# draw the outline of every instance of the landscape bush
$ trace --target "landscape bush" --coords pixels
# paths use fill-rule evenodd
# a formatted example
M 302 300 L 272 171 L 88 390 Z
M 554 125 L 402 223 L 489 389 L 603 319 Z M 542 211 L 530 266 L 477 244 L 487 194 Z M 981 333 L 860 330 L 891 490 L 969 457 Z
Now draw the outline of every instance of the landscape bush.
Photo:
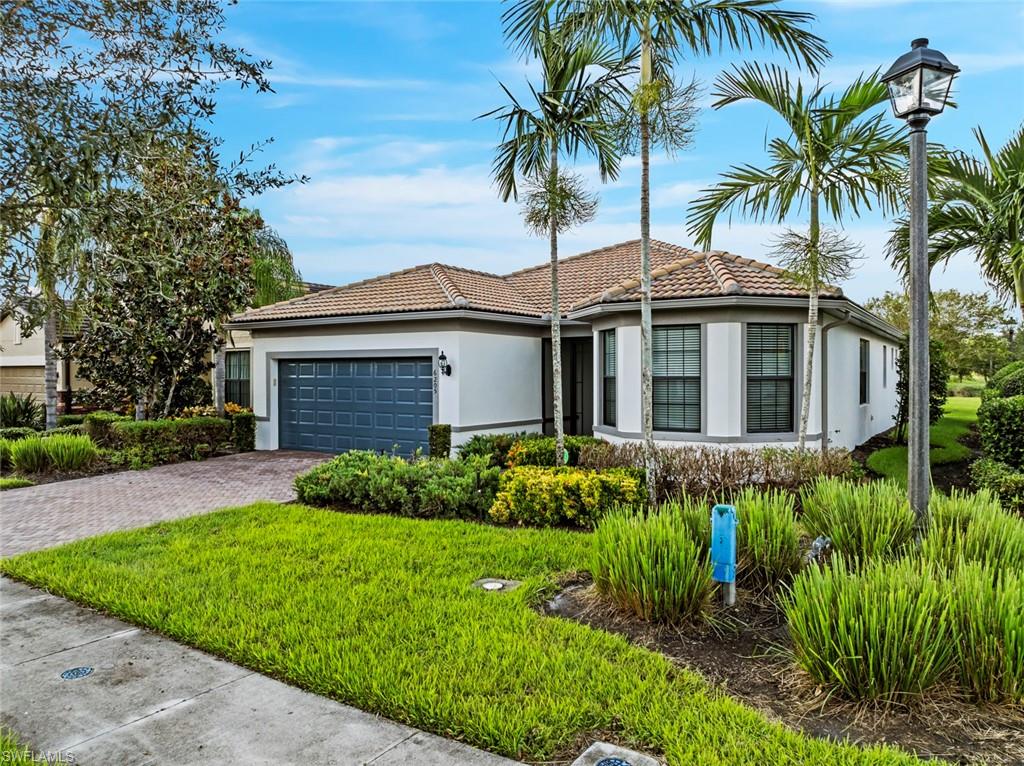
M 39 432 L 39 435 L 46 438 L 56 435 L 86 435 L 85 428 L 82 424 L 71 424 L 59 426 L 55 428 Z
M 220 418 L 199 417 L 186 419 L 104 421 L 105 445 L 119 453 L 114 460 L 135 469 L 185 460 L 199 460 L 225 450 L 232 442 L 232 421 Z M 86 422 L 87 429 L 96 422 L 90 415 Z
M 802 507 L 801 525 L 811 537 L 827 536 L 837 552 L 851 561 L 865 562 L 880 557 L 892 557 L 902 554 L 913 538 L 915 518 L 907 500 L 906 491 L 893 481 L 879 481 L 863 484 L 832 478 L 820 478 L 801 489 Z
M 737 579 L 746 587 L 758 587 L 762 589 L 775 589 L 780 583 L 788 582 L 800 568 L 801 554 L 795 509 L 795 500 L 792 494 L 775 489 L 759 490 L 747 487 L 734 497 L 731 502 L 737 509 L 739 524 L 737 528 Z
M 47 441 L 37 436 L 11 442 L 11 462 L 13 467 L 17 472 L 25 474 L 41 473 L 49 469 L 50 463 L 45 445 Z
M 85 413 L 75 413 L 73 414 L 62 414 L 57 416 L 57 426 L 62 427 L 76 425 L 83 425 L 87 414 Z
M 706 544 L 701 545 L 692 538 L 694 520 L 679 504 L 663 506 L 646 515 L 628 507 L 619 507 L 606 514 L 597 524 L 593 539 L 591 571 L 598 591 L 620 607 L 647 621 L 676 624 L 700 620 L 707 612 L 714 584 Z
M 96 444 L 102 447 L 112 447 L 112 428 L 115 423 L 132 421 L 130 417 L 106 411 L 96 411 L 86 415 L 83 421 L 86 434 L 90 436 Z
M 99 454 L 96 446 L 87 435 L 57 434 L 42 439 L 43 445 L 49 468 L 63 472 L 81 471 L 89 467 L 97 458 Z
M 972 482 L 977 489 L 990 491 L 998 497 L 1004 509 L 1024 515 L 1024 469 L 1017 470 L 1007 464 L 988 458 L 983 458 L 974 462 L 971 467 L 971 474 Z
M 228 415 L 231 425 L 231 440 L 235 450 L 239 452 L 247 452 L 255 449 L 256 419 L 254 413 L 248 410 L 242 410 Z
M 563 465 L 564 456 L 559 456 L 556 461 L 556 441 L 554 437 L 541 437 L 522 440 L 516 443 L 509 449 L 507 457 L 507 467 L 512 468 L 522 466 L 547 466 L 551 467 Z M 578 466 L 580 450 L 586 447 L 604 443 L 596 437 L 567 435 L 564 439 L 565 449 L 568 454 L 568 466 Z
M 598 472 L 569 467 L 548 467 L 527 465 L 509 469 L 501 477 L 499 490 L 489 513 L 490 518 L 497 523 L 506 524 L 592 528 L 595 522 L 616 505 L 640 502 L 644 495 L 642 479 L 635 472 L 619 469 Z
M 1024 395 L 1024 366 L 1002 377 L 996 387 L 1002 397 L 1011 397 Z
M 451 451 L 451 424 L 431 424 L 428 428 L 428 452 L 431 457 L 442 458 L 449 458 Z
M 682 495 L 722 497 L 733 495 L 745 487 L 776 488 L 793 492 L 819 476 L 847 477 L 856 475 L 858 469 L 849 452 L 841 449 L 799 451 L 780 448 L 729 449 L 712 446 L 685 446 L 681 447 L 656 447 L 656 496 L 662 502 Z M 601 442 L 584 446 L 580 451 L 579 467 L 600 470 L 611 468 L 625 468 L 644 469 L 643 446 L 635 443 L 615 444 Z
M 541 433 L 514 433 L 477 434 L 458 447 L 459 458 L 478 456 L 487 456 L 491 465 L 503 468 L 507 467 L 509 450 L 519 441 L 544 438 Z
M 21 439 L 38 436 L 38 430 L 24 426 L 17 426 L 19 427 L 0 428 L 0 438 L 11 441 L 15 441 Z
M 928 532 L 921 544 L 920 553 L 926 559 L 950 572 L 963 563 L 977 562 L 995 571 L 1009 570 L 1024 572 L 1024 520 L 1005 511 L 994 494 L 984 490 L 974 494 L 955 490 L 948 496 L 938 493 L 934 493 L 929 504 L 932 516 Z
M 999 389 L 1004 380 L 1011 377 L 1024 372 L 1024 360 L 1019 360 L 1007 364 L 994 372 L 989 379 L 989 386 L 995 389 Z
M 0 438 L 0 472 L 5 472 L 11 469 L 12 442 L 11 440 Z
M 931 565 L 911 557 L 896 561 L 877 559 L 856 568 L 838 556 L 827 567 L 809 566 L 794 579 L 791 590 L 781 598 L 798 665 L 820 684 L 854 700 L 897 701 L 908 695 L 918 695 L 934 686 L 952 669 L 954 654 L 952 620 L 948 606 L 949 591 L 945 576 Z
M 6 428 L 25 427 L 33 429 L 38 429 L 42 427 L 45 419 L 45 411 L 43 406 L 36 402 L 32 394 L 19 395 L 11 391 L 11 393 L 0 396 L 0 427 Z
M 982 449 L 986 457 L 1005 463 L 1013 468 L 1024 469 L 1024 395 L 1005 397 L 985 396 L 978 410 L 978 426 Z
M 294 482 L 299 501 L 306 504 L 352 510 L 387 513 L 413 517 L 440 518 L 483 519 L 494 500 L 500 469 L 488 465 L 486 457 L 476 457 L 458 461 L 443 459 L 421 459 L 407 460 L 398 456 L 382 455 L 369 451 L 353 451 L 341 455 L 297 477 Z

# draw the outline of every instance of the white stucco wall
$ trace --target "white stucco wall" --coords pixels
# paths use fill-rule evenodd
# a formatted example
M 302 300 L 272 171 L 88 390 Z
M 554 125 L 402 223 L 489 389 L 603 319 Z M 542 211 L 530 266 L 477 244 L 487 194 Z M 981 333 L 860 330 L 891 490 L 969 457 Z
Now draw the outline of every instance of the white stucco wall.
M 411 322 L 395 322 L 393 331 L 384 330 L 384 325 L 340 327 L 336 331 L 311 333 L 300 330 L 251 333 L 253 406 L 257 419 L 257 449 L 276 449 L 278 445 L 278 422 L 277 371 L 279 359 L 289 356 L 343 357 L 347 354 L 386 356 L 390 353 L 417 351 L 434 359 L 436 396 L 435 422 L 452 424 L 452 445 L 460 444 L 479 432 L 535 431 L 540 429 L 541 395 L 540 374 L 541 342 L 528 327 L 525 335 L 458 328 L 450 322 L 443 326 L 415 325 Z M 452 376 L 437 375 L 436 356 L 442 350 L 452 366 Z
M 865 329 L 849 325 L 840 325 L 830 331 L 828 343 L 829 366 L 828 419 L 828 437 L 831 445 L 852 448 L 894 425 L 898 397 L 895 358 L 899 348 L 891 341 Z M 859 342 L 862 338 L 869 341 L 869 395 L 867 404 L 859 404 Z M 885 356 L 886 368 L 883 373 L 883 355 Z

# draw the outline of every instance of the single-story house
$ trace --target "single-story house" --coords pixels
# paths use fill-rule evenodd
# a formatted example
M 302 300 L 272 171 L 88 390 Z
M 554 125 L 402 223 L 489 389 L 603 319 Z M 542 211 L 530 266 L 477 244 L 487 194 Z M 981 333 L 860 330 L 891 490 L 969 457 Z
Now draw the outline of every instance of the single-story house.
M 0 394 L 14 393 L 20 395 L 31 394 L 39 404 L 45 400 L 44 359 L 45 346 L 43 328 L 38 329 L 28 334 L 23 333 L 16 314 L 12 311 L 0 311 Z M 92 387 L 90 383 L 78 377 L 78 365 L 73 360 L 57 358 L 58 381 L 57 386 L 59 411 L 70 412 L 75 392 L 87 390 Z M 61 343 L 70 340 L 71 336 L 62 334 Z
M 234 376 L 249 381 L 251 402 L 258 419 L 257 448 L 339 451 L 361 449 L 410 451 L 426 447 L 428 424 L 450 423 L 455 445 L 480 432 L 553 431 L 550 346 L 550 263 L 500 276 L 434 262 L 237 314 L 229 326 L 249 333 L 251 368 Z M 653 316 L 653 421 L 656 441 L 664 444 L 795 445 L 802 394 L 808 298 L 774 266 L 724 252 L 699 252 L 656 240 L 651 244 Z M 566 258 L 559 263 L 564 427 L 568 434 L 592 434 L 616 442 L 641 438 L 639 241 L 629 241 Z M 893 425 L 897 401 L 896 359 L 901 333 L 833 288 L 823 292 L 807 442 L 851 448 Z

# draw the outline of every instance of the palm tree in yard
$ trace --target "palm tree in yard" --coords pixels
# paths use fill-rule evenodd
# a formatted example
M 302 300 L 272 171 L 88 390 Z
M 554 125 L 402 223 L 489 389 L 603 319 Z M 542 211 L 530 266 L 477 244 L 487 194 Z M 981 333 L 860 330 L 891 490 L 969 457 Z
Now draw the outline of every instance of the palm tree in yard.
M 780 240 L 778 248 L 797 282 L 809 291 L 809 305 L 802 403 L 799 430 L 799 447 L 804 448 L 808 424 L 820 290 L 830 281 L 848 276 L 853 248 L 842 237 L 822 227 L 822 209 L 839 224 L 848 211 L 855 215 L 876 200 L 885 212 L 898 206 L 906 144 L 901 131 L 888 125 L 883 111 L 874 109 L 888 100 L 886 89 L 875 75 L 860 77 L 837 96 L 827 96 L 822 85 L 807 89 L 798 79 L 794 84 L 783 69 L 748 64 L 721 75 L 715 84 L 715 109 L 742 101 L 756 101 L 769 107 L 784 121 L 789 135 L 769 141 L 767 148 L 772 163 L 764 169 L 749 165 L 733 166 L 716 185 L 703 191 L 690 208 L 687 225 L 699 246 L 710 248 L 715 221 L 722 213 L 735 211 L 761 221 L 782 222 L 792 211 L 807 209 L 810 225 L 805 235 L 790 231 Z
M 931 264 L 945 262 L 960 252 L 969 252 L 974 256 L 985 278 L 1001 297 L 1014 301 L 1024 319 L 1024 125 L 1001 148 L 993 153 L 980 127 L 973 131 L 984 156 L 980 159 L 961 152 L 943 152 L 932 158 L 930 172 L 929 243 Z M 906 218 L 898 221 L 888 245 L 889 258 L 905 272 L 909 257 L 909 234 Z
M 789 57 L 814 69 L 829 55 L 823 40 L 805 29 L 814 15 L 780 9 L 773 0 L 554 0 L 515 0 L 504 16 L 507 36 L 521 49 L 528 50 L 537 38 L 542 21 L 553 8 L 564 24 L 584 34 L 593 34 L 615 41 L 622 51 L 634 52 L 641 74 L 629 104 L 627 124 L 634 128 L 641 161 L 640 220 L 641 258 L 641 392 L 645 464 L 649 497 L 653 504 L 656 468 L 653 436 L 650 229 L 650 149 L 653 141 L 668 149 L 684 147 L 689 141 L 694 87 L 676 85 L 673 75 L 673 64 L 688 55 L 706 55 L 725 47 L 738 51 L 760 43 L 779 48 Z
M 564 428 L 562 410 L 560 315 L 558 288 L 558 234 L 593 217 L 597 200 L 585 191 L 580 177 L 559 170 L 560 155 L 572 160 L 584 153 L 595 156 L 602 181 L 618 177 L 619 159 L 615 128 L 608 118 L 611 103 L 624 92 L 623 79 L 629 71 L 620 53 L 593 40 L 567 35 L 565 30 L 552 26 L 546 16 L 531 50 L 541 64 L 543 83 L 541 90 L 530 87 L 530 102 L 522 104 L 505 85 L 501 85 L 510 103 L 485 115 L 497 118 L 504 125 L 502 143 L 498 146 L 492 170 L 502 201 L 519 198 L 518 178 L 526 179 L 525 218 L 529 229 L 549 237 L 551 269 L 551 326 L 553 409 L 557 463 L 564 453 Z

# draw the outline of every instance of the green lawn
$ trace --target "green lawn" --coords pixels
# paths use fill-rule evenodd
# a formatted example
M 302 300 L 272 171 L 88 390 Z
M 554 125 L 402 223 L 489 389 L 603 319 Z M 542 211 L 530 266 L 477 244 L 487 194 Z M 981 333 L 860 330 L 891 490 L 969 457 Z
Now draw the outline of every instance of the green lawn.
M 986 386 L 986 379 L 982 376 L 975 373 L 960 379 L 952 375 L 947 383 L 947 390 L 951 396 L 980 396 L 981 392 Z
M 968 459 L 972 451 L 957 440 L 968 433 L 971 425 L 977 421 L 977 412 L 981 399 L 977 397 L 949 397 L 944 409 L 945 413 L 930 429 L 930 464 L 935 465 L 955 462 Z M 867 458 L 867 466 L 876 473 L 895 480 L 904 485 L 907 480 L 907 448 L 903 446 L 894 446 L 877 450 Z
M 0 764 L 10 764 L 13 766 L 25 766 L 39 762 L 34 760 L 29 751 L 24 744 L 19 741 L 12 731 L 4 727 L 0 727 Z
M 0 477 L 0 491 L 30 486 L 35 485 L 31 480 L 18 477 Z
M 593 733 L 616 737 L 640 749 L 663 753 L 671 764 L 916 764 L 912 757 L 886 748 L 863 749 L 802 738 L 708 687 L 700 677 L 676 667 L 661 655 L 629 645 L 624 639 L 565 620 L 543 617 L 530 607 L 553 589 L 557 573 L 587 568 L 590 536 L 561 530 L 504 529 L 472 523 L 344 514 L 304 507 L 260 503 L 133 531 L 116 533 L 0 562 L 2 571 L 302 687 L 376 713 L 512 757 L 539 760 L 570 753 Z M 523 587 L 507 593 L 487 593 L 470 587 L 473 580 L 486 576 L 525 580 Z

